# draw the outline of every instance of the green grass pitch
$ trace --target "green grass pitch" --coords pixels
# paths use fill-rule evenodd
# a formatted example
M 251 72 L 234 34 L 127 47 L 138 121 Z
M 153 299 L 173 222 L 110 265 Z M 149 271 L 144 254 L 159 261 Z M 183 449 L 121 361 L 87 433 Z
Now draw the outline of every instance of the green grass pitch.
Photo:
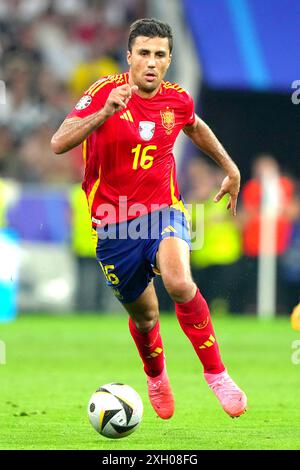
M 164 341 L 170 379 L 173 386 L 176 403 L 175 415 L 171 420 L 163 421 L 156 417 L 148 401 L 144 375 L 139 357 L 127 329 L 127 316 L 115 315 L 48 317 L 23 316 L 13 323 L 0 325 L 0 339 L 6 343 L 7 364 L 0 366 L 0 449 L 71 449 L 128 450 L 141 449 L 152 450 L 249 449 L 300 449 L 300 409 L 299 404 L 300 378 L 300 366 L 292 363 L 292 342 L 300 338 L 300 334 L 291 330 L 288 317 L 267 321 L 244 317 L 215 318 L 215 327 L 224 361 L 232 376 L 248 395 L 249 405 L 247 413 L 238 419 L 232 419 L 223 412 L 218 402 L 203 380 L 201 367 L 188 340 L 182 332 L 174 315 L 161 316 L 161 328 Z M 133 386 L 140 394 L 144 403 L 144 417 L 141 426 L 130 436 L 117 440 L 109 440 L 97 434 L 88 421 L 86 410 L 89 397 L 95 389 L 108 382 L 122 382 Z

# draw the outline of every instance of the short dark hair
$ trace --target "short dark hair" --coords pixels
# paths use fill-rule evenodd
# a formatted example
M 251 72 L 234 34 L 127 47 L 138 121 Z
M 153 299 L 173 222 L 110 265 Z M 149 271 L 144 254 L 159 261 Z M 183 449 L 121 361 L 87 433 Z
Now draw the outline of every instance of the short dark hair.
M 169 44 L 169 49 L 171 54 L 173 46 L 173 35 L 172 30 L 169 24 L 160 21 L 154 18 L 144 18 L 137 20 L 131 24 L 128 42 L 128 49 L 131 53 L 132 49 L 132 45 L 136 37 L 140 36 L 151 37 L 151 38 L 155 37 L 168 38 Z

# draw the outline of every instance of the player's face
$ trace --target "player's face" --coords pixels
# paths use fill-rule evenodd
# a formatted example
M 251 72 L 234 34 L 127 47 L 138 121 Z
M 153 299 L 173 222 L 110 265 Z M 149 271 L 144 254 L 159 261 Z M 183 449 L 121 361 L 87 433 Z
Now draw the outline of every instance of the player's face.
M 130 67 L 130 80 L 139 87 L 139 92 L 149 97 L 155 94 L 161 83 L 166 73 L 171 61 L 171 57 L 168 38 L 163 38 L 157 37 L 151 38 L 142 36 L 138 36 L 134 41 L 132 47 L 132 51 L 127 51 L 127 60 Z

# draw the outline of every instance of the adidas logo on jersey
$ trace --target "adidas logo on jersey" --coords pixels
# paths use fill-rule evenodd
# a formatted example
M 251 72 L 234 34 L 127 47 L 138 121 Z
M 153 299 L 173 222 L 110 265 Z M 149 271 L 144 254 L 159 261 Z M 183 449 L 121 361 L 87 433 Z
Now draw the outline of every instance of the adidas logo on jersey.
M 120 119 L 123 119 L 128 121 L 133 122 L 133 118 L 131 112 L 128 110 L 124 112 L 120 117 Z

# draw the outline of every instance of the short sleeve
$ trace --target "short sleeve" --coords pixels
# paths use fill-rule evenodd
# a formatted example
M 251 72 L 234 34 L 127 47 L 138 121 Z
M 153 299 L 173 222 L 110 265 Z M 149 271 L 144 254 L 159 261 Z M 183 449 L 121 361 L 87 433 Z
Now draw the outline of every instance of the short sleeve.
M 195 110 L 193 98 L 187 93 L 186 96 L 187 110 L 186 115 L 186 119 L 185 126 L 189 126 L 194 124 L 195 120 Z
M 102 79 L 90 86 L 79 100 L 73 109 L 68 115 L 67 118 L 78 117 L 83 118 L 92 114 L 100 110 L 104 106 L 108 96 L 112 88 L 111 84 L 107 83 L 106 79 Z

